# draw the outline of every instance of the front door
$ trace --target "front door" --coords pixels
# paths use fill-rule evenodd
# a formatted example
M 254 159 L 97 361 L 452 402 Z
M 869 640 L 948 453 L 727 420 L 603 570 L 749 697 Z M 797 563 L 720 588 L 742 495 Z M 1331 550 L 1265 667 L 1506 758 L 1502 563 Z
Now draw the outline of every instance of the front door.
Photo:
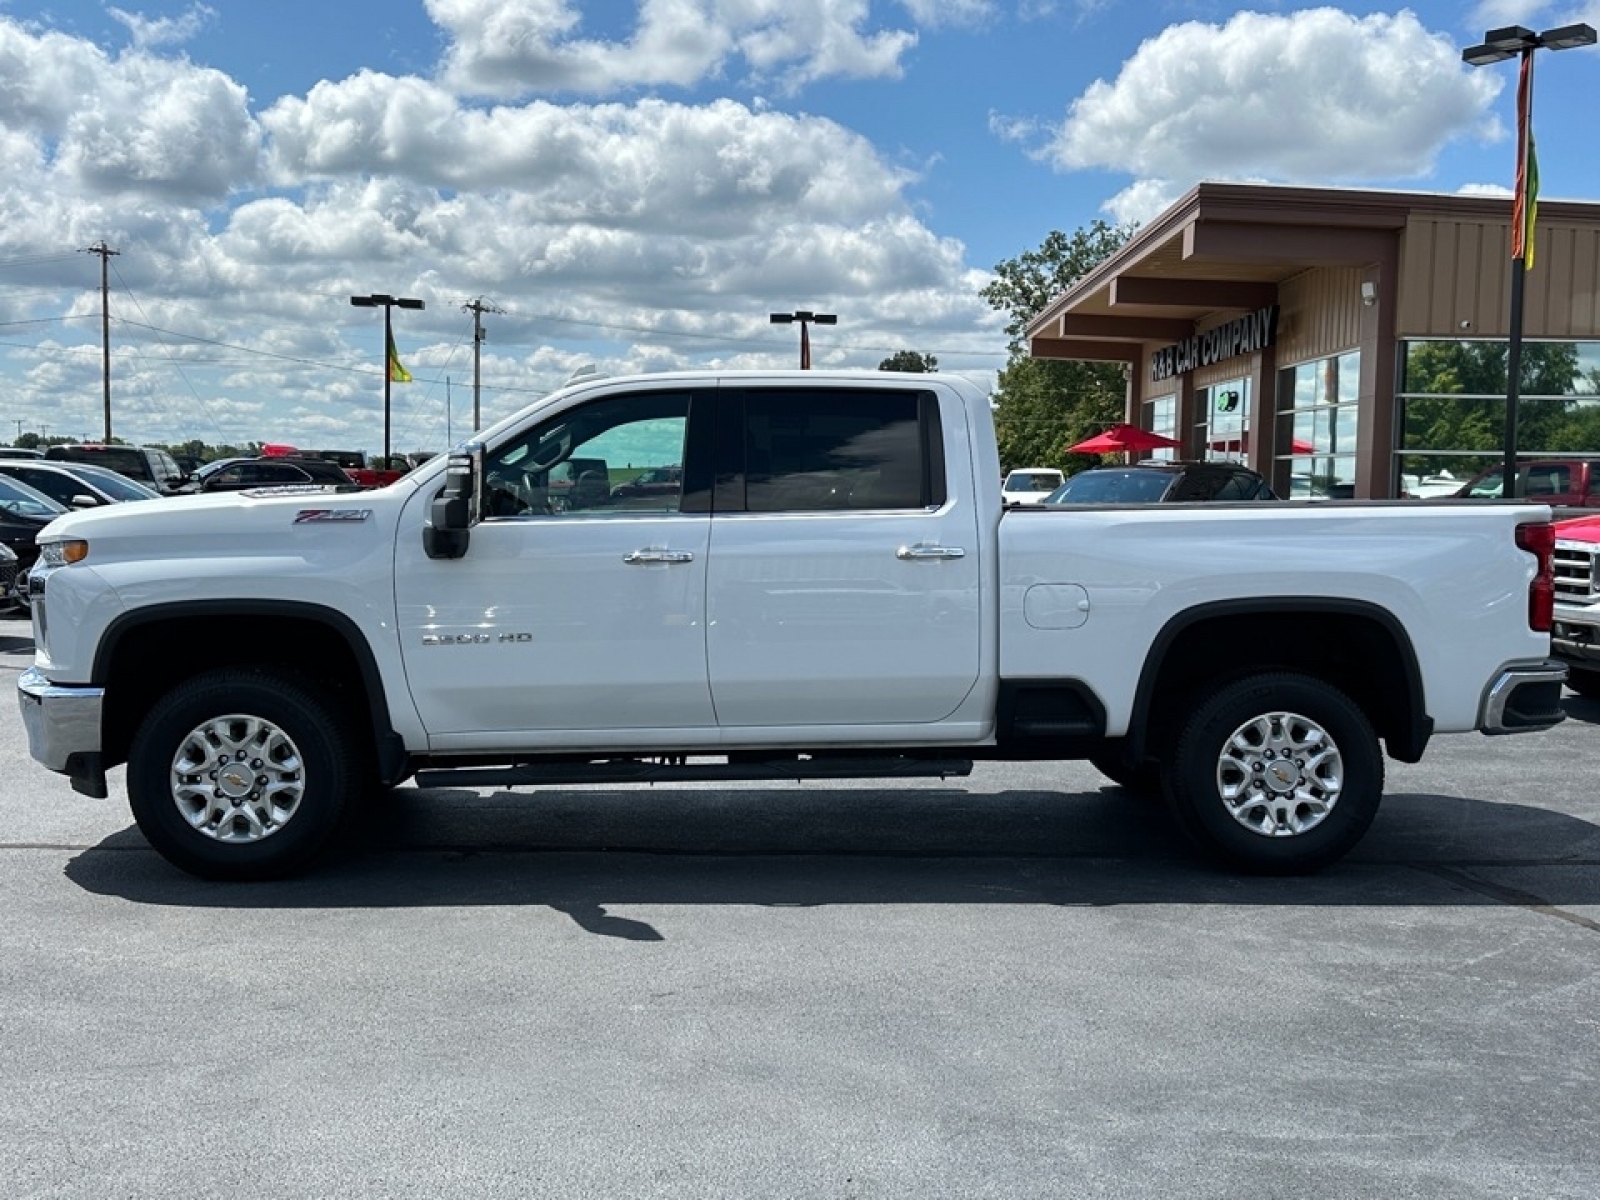
M 396 592 L 403 653 L 410 689 L 435 749 L 469 749 L 477 745 L 572 744 L 572 731 L 596 731 L 595 743 L 638 743 L 641 730 L 669 731 L 714 727 L 705 660 L 705 592 L 710 516 L 683 510 L 682 466 L 688 439 L 689 393 L 632 392 L 580 403 L 489 449 L 485 461 L 485 505 L 464 559 L 431 560 L 408 538 L 397 549 Z M 629 491 L 628 484 L 649 471 L 680 480 L 679 487 Z M 430 504 L 431 488 L 410 503 Z

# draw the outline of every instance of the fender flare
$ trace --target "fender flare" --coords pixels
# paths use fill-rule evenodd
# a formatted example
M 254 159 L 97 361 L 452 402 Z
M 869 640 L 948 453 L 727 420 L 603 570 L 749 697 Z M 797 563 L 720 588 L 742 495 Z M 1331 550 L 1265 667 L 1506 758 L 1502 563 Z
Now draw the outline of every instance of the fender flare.
M 1297 596 L 1267 596 L 1202 603 L 1173 615 L 1155 636 L 1141 669 L 1130 716 L 1128 741 L 1135 757 L 1145 753 L 1151 713 L 1155 703 L 1157 680 L 1176 641 L 1195 624 L 1215 619 L 1278 614 L 1314 617 L 1327 616 L 1352 617 L 1372 622 L 1383 628 L 1398 649 L 1400 670 L 1405 678 L 1408 702 L 1399 736 L 1385 739 L 1389 755 L 1403 762 L 1419 762 L 1433 731 L 1433 720 L 1425 713 L 1423 676 L 1413 641 L 1403 623 L 1388 609 L 1369 601 L 1341 598 Z
M 148 606 L 123 612 L 108 624 L 95 651 L 90 682 L 103 688 L 108 680 L 116 650 L 123 639 L 143 626 L 176 620 L 224 617 L 283 617 L 322 625 L 332 630 L 348 648 L 360 674 L 368 703 L 368 715 L 381 779 L 391 785 L 405 778 L 407 754 L 403 740 L 393 727 L 387 706 L 387 691 L 374 654 L 363 630 L 345 613 L 322 604 L 290 600 L 238 598 L 183 601 Z

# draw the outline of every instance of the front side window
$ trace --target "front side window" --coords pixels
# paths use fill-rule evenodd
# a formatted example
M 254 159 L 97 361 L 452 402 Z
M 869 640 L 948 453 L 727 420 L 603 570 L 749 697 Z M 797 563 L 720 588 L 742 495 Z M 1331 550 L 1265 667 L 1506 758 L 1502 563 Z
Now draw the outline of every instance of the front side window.
M 76 495 L 88 494 L 89 489 L 83 486 L 70 476 L 47 471 L 20 470 L 15 472 L 9 471 L 4 473 L 13 476 L 63 505 L 71 506 Z
M 490 452 L 485 459 L 483 511 L 485 517 L 607 516 L 640 512 L 671 513 L 683 510 L 683 467 L 690 401 L 687 391 L 606 397 L 555 416 Z
M 936 404 L 931 395 L 916 392 L 861 389 L 828 391 L 776 389 L 750 392 L 724 409 L 723 435 L 719 436 L 717 509 L 761 513 L 928 508 L 943 503 L 942 467 L 932 460 L 939 442 Z

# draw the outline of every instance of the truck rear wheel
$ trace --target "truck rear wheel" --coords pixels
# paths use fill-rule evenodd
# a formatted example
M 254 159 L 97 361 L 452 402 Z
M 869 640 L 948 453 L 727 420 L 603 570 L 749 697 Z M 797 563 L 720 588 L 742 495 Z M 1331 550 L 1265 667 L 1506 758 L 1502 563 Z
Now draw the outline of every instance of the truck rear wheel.
M 317 691 L 290 674 L 250 669 L 230 669 L 206 673 L 182 684 L 156 702 L 133 740 L 126 774 L 130 805 L 141 832 L 161 855 L 185 872 L 213 880 L 251 880 L 281 877 L 305 867 L 334 833 L 357 785 L 352 736 L 337 711 Z
M 1177 821 L 1197 843 L 1230 866 L 1255 873 L 1290 874 L 1316 871 L 1339 859 L 1361 839 L 1374 819 L 1383 791 L 1383 762 L 1376 735 L 1362 710 L 1340 690 L 1323 681 L 1303 674 L 1272 672 L 1243 677 L 1208 696 L 1192 714 L 1181 735 L 1170 768 L 1170 796 Z

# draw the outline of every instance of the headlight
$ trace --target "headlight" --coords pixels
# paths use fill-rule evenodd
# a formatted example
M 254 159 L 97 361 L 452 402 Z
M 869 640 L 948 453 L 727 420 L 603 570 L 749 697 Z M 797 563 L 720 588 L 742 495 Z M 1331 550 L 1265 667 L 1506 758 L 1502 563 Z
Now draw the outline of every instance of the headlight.
M 89 543 L 82 539 L 61 539 L 59 540 L 47 540 L 39 542 L 40 559 L 47 567 L 59 567 L 85 560 L 89 554 Z

